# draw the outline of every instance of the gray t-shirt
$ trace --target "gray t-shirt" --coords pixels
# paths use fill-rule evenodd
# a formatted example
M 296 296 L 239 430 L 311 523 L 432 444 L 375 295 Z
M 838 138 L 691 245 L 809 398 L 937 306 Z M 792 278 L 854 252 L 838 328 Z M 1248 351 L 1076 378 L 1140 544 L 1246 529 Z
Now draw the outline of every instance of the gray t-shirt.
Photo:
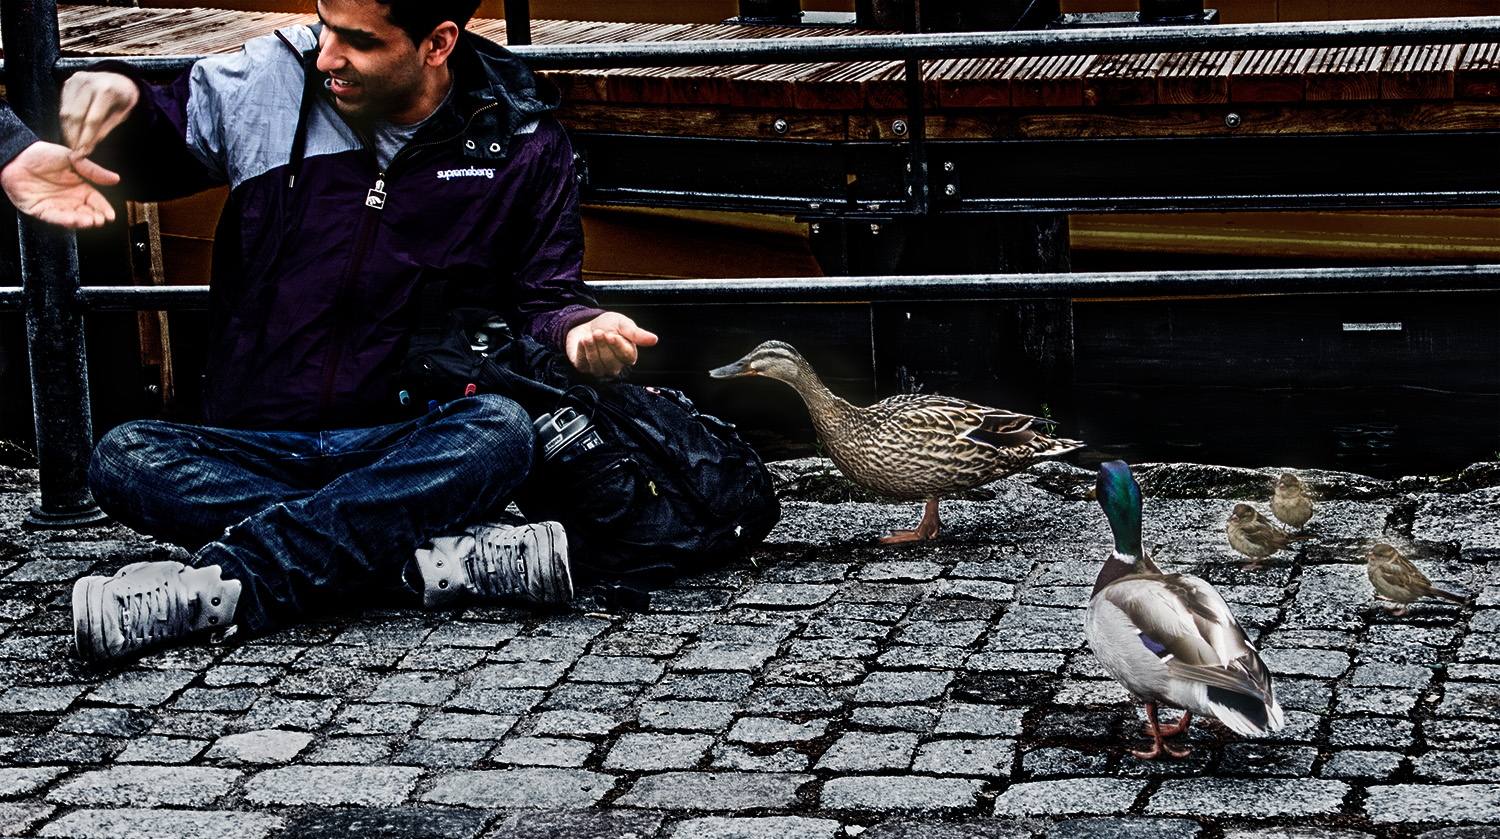
M 451 97 L 453 89 L 451 83 L 449 90 L 443 101 L 434 111 L 421 121 L 408 125 L 396 125 L 384 119 L 376 119 L 373 128 L 376 157 L 381 170 L 386 170 L 398 152 L 407 145 L 424 124 L 432 118 L 434 114 L 444 106 Z

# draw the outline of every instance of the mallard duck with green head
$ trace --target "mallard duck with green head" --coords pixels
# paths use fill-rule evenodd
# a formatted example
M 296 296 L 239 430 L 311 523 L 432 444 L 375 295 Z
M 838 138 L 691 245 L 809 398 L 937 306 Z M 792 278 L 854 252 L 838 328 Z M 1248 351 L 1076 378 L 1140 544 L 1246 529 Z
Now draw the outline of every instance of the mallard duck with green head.
M 894 396 L 867 407 L 857 407 L 829 391 L 807 361 L 791 345 L 778 341 L 766 341 L 737 362 L 709 371 L 714 378 L 765 376 L 793 386 L 805 403 L 827 455 L 850 481 L 879 495 L 898 500 L 925 500 L 924 518 L 915 530 L 900 530 L 880 541 L 886 543 L 933 539 L 940 530 L 939 501 L 944 497 L 1006 476 L 1041 458 L 1057 456 L 1081 447 L 1081 442 L 1047 436 L 1040 430 L 1048 421 L 941 395 L 909 394 Z
M 1107 672 L 1146 706 L 1146 733 L 1153 738 L 1152 748 L 1130 752 L 1146 760 L 1165 753 L 1182 758 L 1191 752 L 1166 745 L 1162 739 L 1185 731 L 1194 713 L 1214 716 L 1235 732 L 1248 737 L 1283 728 L 1284 717 L 1273 690 L 1270 674 L 1222 597 L 1207 581 L 1192 575 L 1162 573 L 1142 547 L 1141 492 L 1125 462 L 1115 461 L 1101 465 L 1095 492 L 1113 531 L 1114 548 L 1098 575 L 1085 615 L 1085 634 L 1088 644 Z M 1167 705 L 1185 710 L 1177 725 L 1167 728 L 1157 722 L 1157 705 Z

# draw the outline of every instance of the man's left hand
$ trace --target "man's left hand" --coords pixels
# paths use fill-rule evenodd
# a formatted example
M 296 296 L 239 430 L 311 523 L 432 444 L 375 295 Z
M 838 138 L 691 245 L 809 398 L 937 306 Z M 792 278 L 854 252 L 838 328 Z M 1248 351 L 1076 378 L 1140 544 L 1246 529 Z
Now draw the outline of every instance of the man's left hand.
M 607 312 L 590 321 L 574 326 L 568 333 L 566 339 L 566 354 L 575 367 L 582 372 L 597 376 L 616 376 L 624 368 L 635 363 L 638 357 L 638 347 L 649 347 L 657 344 L 658 336 L 637 326 L 633 320 L 619 313 Z
M 86 158 L 72 156 L 68 148 L 56 144 L 39 141 L 29 146 L 0 171 L 0 185 L 16 208 L 43 221 L 77 229 L 97 227 L 115 218 L 115 211 L 94 185 L 111 185 L 119 181 L 118 175 Z

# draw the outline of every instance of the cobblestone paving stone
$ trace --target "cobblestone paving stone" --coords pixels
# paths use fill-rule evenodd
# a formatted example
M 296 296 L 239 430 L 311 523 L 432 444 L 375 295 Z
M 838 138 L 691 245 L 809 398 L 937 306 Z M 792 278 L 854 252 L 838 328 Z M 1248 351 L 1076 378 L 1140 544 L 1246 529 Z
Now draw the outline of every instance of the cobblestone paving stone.
M 1128 754 L 1144 715 L 1085 648 L 1080 625 L 1094 576 L 1109 547 L 1108 523 L 1084 494 L 1093 472 L 1049 463 L 983 488 L 992 500 L 944 502 L 944 536 L 934 544 L 881 547 L 873 539 L 916 520 L 918 505 L 828 504 L 786 498 L 783 521 L 752 559 L 678 581 L 641 613 L 602 613 L 586 598 L 550 614 L 494 605 L 428 612 L 382 602 L 257 639 L 165 651 L 122 666 L 92 670 L 71 657 L 71 581 L 164 553 L 162 548 L 116 525 L 76 531 L 28 531 L 20 522 L 38 496 L 35 472 L 0 467 L 0 837 L 270 839 L 337 836 L 430 839 L 1254 839 L 1477 839 L 1500 836 L 1500 464 L 1479 465 L 1448 481 L 1302 473 L 1322 498 L 1307 541 L 1251 572 L 1227 546 L 1222 525 L 1232 504 L 1247 497 L 1264 511 L 1275 471 L 1169 464 L 1136 467 L 1146 491 L 1145 538 L 1160 564 L 1213 581 L 1262 648 L 1287 714 L 1287 728 L 1262 739 L 1242 739 L 1215 722 L 1197 722 L 1179 741 L 1194 750 L 1185 760 L 1143 761 Z M 1360 556 L 1376 540 L 1395 543 L 1441 586 L 1473 595 L 1469 603 L 1421 603 L 1399 617 L 1374 606 Z M 819 462 L 776 464 L 784 482 Z

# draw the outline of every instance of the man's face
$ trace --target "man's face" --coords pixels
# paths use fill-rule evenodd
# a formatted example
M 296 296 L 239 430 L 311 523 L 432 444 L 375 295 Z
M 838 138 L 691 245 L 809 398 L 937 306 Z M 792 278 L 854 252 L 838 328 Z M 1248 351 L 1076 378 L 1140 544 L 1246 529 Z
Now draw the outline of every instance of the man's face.
M 323 25 L 317 69 L 330 74 L 332 93 L 338 108 L 348 117 L 364 119 L 379 117 L 398 123 L 415 121 L 426 114 L 419 114 L 409 120 L 401 119 L 419 104 L 424 72 L 424 56 L 430 45 L 415 45 L 406 33 L 388 20 L 386 6 L 371 0 L 317 0 L 317 10 Z

